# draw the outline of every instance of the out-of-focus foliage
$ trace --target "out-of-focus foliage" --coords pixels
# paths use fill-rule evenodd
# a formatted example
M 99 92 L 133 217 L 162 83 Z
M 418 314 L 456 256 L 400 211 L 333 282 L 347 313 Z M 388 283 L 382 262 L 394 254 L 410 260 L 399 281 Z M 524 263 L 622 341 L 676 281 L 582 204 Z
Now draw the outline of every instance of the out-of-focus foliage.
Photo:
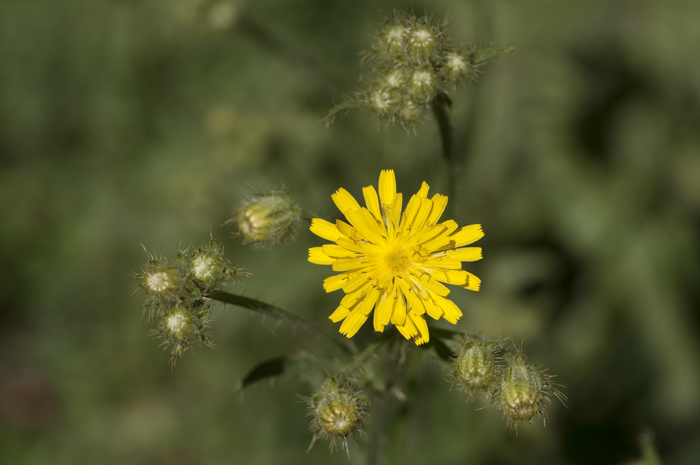
M 505 428 L 498 412 L 468 405 L 437 366 L 424 365 L 400 429 L 402 447 L 373 458 L 406 463 L 618 464 L 640 458 L 638 436 L 650 430 L 662 464 L 700 463 L 700 240 L 700 63 L 697 59 L 699 1 L 506 1 L 372 2 L 189 0 L 3 0 L 0 7 L 0 463 L 53 464 L 342 463 L 349 459 L 317 446 L 308 453 L 307 409 L 296 394 L 312 395 L 310 386 L 293 378 L 238 394 L 235 386 L 254 364 L 304 346 L 302 336 L 243 310 L 220 306 L 212 333 L 218 349 L 197 348 L 172 371 L 165 353 L 145 335 L 149 329 L 130 273 L 146 261 L 140 243 L 167 255 L 184 241 L 203 242 L 211 233 L 224 240 L 227 259 L 253 273 L 233 290 L 275 303 L 313 320 L 333 335 L 327 316 L 338 301 L 320 287 L 325 271 L 306 262 L 307 247 L 319 244 L 307 231 L 279 250 L 251 250 L 219 227 L 250 188 L 287 188 L 296 204 L 319 215 L 336 215 L 329 194 L 342 185 L 356 195 L 384 168 L 396 169 L 400 191 L 414 191 L 424 179 L 440 193 L 446 186 L 436 127 L 429 120 L 412 135 L 399 128 L 378 129 L 370 113 L 352 112 L 328 128 L 319 122 L 328 109 L 359 87 L 358 51 L 368 48 L 368 32 L 395 6 L 447 16 L 452 37 L 515 46 L 516 50 L 486 68 L 478 83 L 465 85 L 454 94 L 455 151 L 461 160 L 454 218 L 459 224 L 483 223 L 485 256 L 475 273 L 484 280 L 481 293 L 453 293 L 465 314 L 457 329 L 525 341 L 528 357 L 549 368 L 568 397 L 568 408 L 552 403 L 547 424 L 519 427 L 517 437 Z M 382 407 L 368 411 L 366 433 L 350 443 L 350 464 L 371 458 L 370 439 L 385 425 Z M 358 337 L 371 335 L 371 324 Z

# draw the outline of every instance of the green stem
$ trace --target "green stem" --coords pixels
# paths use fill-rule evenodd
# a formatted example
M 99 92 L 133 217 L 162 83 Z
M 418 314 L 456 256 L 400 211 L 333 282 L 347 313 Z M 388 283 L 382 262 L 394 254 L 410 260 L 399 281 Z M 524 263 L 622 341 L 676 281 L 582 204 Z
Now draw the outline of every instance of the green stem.
M 449 111 L 451 104 L 450 98 L 445 93 L 438 93 L 431 103 L 432 109 L 437 122 L 442 144 L 442 152 L 447 165 L 447 195 L 449 200 L 446 213 L 451 217 L 453 216 L 453 210 L 455 203 L 456 181 L 456 162 L 453 151 L 454 144 L 452 127 L 450 122 Z
M 330 337 L 314 324 L 299 316 L 264 302 L 239 295 L 229 293 L 224 291 L 216 290 L 206 296 L 212 299 L 224 303 L 229 304 L 248 309 L 288 324 L 293 327 L 297 328 L 308 337 L 312 340 L 346 356 L 347 351 L 344 346 Z
M 349 373 L 363 365 L 365 361 L 371 357 L 376 351 L 396 334 L 394 331 L 387 331 L 376 338 L 374 342 L 370 343 L 365 349 L 354 357 L 351 362 L 344 366 L 344 368 L 335 375 L 337 376 L 345 373 Z
M 394 416 L 389 439 L 390 440 L 387 463 L 390 465 L 399 465 L 405 462 L 406 457 L 401 455 L 404 450 L 406 426 L 407 421 L 413 406 L 418 380 L 422 365 L 415 355 L 417 351 L 412 351 L 406 367 L 406 387 L 403 393 L 405 397 L 401 403 L 398 410 Z

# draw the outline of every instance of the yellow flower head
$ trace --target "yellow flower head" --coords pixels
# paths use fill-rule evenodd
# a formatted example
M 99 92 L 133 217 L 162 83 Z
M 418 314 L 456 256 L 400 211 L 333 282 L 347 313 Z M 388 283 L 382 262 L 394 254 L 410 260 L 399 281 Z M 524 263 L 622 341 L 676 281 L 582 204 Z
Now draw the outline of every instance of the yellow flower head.
M 373 186 L 362 188 L 367 207 L 362 207 L 349 192 L 341 188 L 331 196 L 350 224 L 338 219 L 335 224 L 318 218 L 313 219 L 310 229 L 314 234 L 335 243 L 309 249 L 309 261 L 316 264 L 331 265 L 333 270 L 340 273 L 324 280 L 324 288 L 328 293 L 342 288 L 346 295 L 330 318 L 334 322 L 343 321 L 339 332 L 349 338 L 355 335 L 374 308 L 374 329 L 380 333 L 389 322 L 395 325 L 405 338 L 411 338 L 419 345 L 429 341 L 428 327 L 425 318 L 426 313 L 436 320 L 443 317 L 454 325 L 462 314 L 456 304 L 446 298 L 450 291 L 442 282 L 476 291 L 480 289 L 480 278 L 462 269 L 462 261 L 475 261 L 482 258 L 481 247 L 465 247 L 484 236 L 480 225 L 471 225 L 460 228 L 454 220 L 437 223 L 447 204 L 447 197 L 439 194 L 427 199 L 429 187 L 424 181 L 418 193 L 412 196 L 402 215 L 402 194 L 396 192 L 396 183 L 393 170 L 382 170 L 379 180 L 379 196 Z

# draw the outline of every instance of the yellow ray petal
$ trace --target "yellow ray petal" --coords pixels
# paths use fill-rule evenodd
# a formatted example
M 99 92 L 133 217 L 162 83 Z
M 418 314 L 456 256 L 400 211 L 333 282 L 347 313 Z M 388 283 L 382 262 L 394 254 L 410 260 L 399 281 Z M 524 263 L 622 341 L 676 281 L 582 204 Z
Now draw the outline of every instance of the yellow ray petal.
M 456 304 L 452 301 L 448 299 L 435 295 L 432 297 L 434 298 L 433 302 L 440 308 L 443 314 L 443 318 L 447 321 L 455 325 L 459 319 L 462 315 L 462 312 Z
M 366 243 L 358 242 L 342 237 L 337 240 L 337 245 L 338 245 L 344 248 L 364 255 L 370 251 Z
M 409 276 L 413 281 L 415 287 L 422 290 L 421 295 L 427 294 L 431 294 L 433 293 L 445 297 L 451 292 L 448 288 L 436 280 L 431 278 L 430 274 L 427 273 L 419 275 L 413 271 Z
M 343 322 L 340 328 L 339 332 L 349 338 L 353 337 L 364 323 L 367 320 L 368 316 L 363 314 L 359 311 L 355 310 L 348 315 Z
M 413 195 L 409 201 L 401 217 L 399 228 L 400 233 L 403 233 L 410 229 L 411 225 L 420 206 L 421 202 L 421 198 L 417 195 Z
M 413 321 L 417 330 L 418 334 L 413 337 L 414 342 L 419 345 L 429 342 L 429 333 L 427 323 L 423 315 L 417 315 L 409 314 L 409 316 Z
M 346 294 L 341 300 L 340 305 L 341 305 L 351 311 L 354 311 L 361 302 L 364 294 L 364 290 L 360 289 L 352 293 Z
M 413 236 L 407 245 L 409 247 L 413 247 L 428 243 L 440 237 L 447 236 L 459 226 L 452 220 L 453 226 L 449 221 L 440 224 L 425 228 Z M 421 246 L 420 253 L 426 255 L 430 254 L 433 250 L 432 249 L 428 250 L 423 246 Z
M 434 270 L 430 272 L 430 276 L 434 279 L 447 284 L 460 286 L 464 286 L 468 284 L 469 276 L 467 272 L 463 270 Z
M 393 236 L 395 232 L 399 227 L 401 215 L 402 205 L 402 200 L 403 198 L 401 193 L 397 193 L 394 197 L 394 201 L 389 208 L 389 211 L 386 211 L 388 226 L 389 235 Z
M 407 313 L 405 300 L 401 292 L 400 292 L 396 286 L 392 298 L 394 301 L 391 319 L 391 323 L 398 326 L 404 325 L 406 319 Z
M 426 268 L 458 269 L 461 269 L 462 265 L 461 261 L 459 260 L 446 257 L 435 257 L 429 256 L 419 262 L 419 265 Z M 335 269 L 335 263 L 333 270 L 340 271 Z
M 376 331 L 383 332 L 385 326 L 389 324 L 395 300 L 393 298 L 393 289 L 382 292 L 376 305 L 374 316 L 374 328 Z
M 423 301 L 425 308 L 425 312 L 432 318 L 436 320 L 440 319 L 444 313 L 443 309 L 438 305 L 437 305 L 433 299 L 429 298 L 429 299 Z
M 359 258 L 357 252 L 350 250 L 338 245 L 332 244 L 326 244 L 322 246 L 323 253 L 330 257 L 335 258 Z
M 472 224 L 474 225 L 469 225 L 462 228 L 457 232 L 450 237 L 455 241 L 455 247 L 460 247 L 471 244 L 482 238 L 484 234 L 480 224 Z
M 334 275 L 329 277 L 324 280 L 323 285 L 325 292 L 329 293 L 342 288 L 342 287 L 347 280 L 350 275 L 349 273 L 341 273 L 343 274 Z
M 413 288 L 403 279 L 398 281 L 402 293 L 406 299 L 409 314 L 412 312 L 420 314 L 425 313 L 425 308 L 422 302 L 420 297 L 416 294 Z
M 348 314 L 350 313 L 348 309 L 341 305 L 337 307 L 337 308 L 329 317 L 329 318 L 332 322 L 336 323 L 342 320 L 347 317 Z
M 335 225 L 325 220 L 318 218 L 313 218 L 311 224 L 310 231 L 318 236 L 331 241 L 336 241 L 340 236 L 341 238 L 341 233 Z
M 406 315 L 403 324 L 394 324 L 399 331 L 406 339 L 410 339 L 417 335 L 418 331 L 415 325 L 411 319 Z
M 367 263 L 365 258 L 338 258 L 332 265 L 333 271 L 340 272 L 361 269 L 367 267 Z
M 427 223 L 428 226 L 432 226 L 436 224 L 444 211 L 448 202 L 448 197 L 440 194 L 435 194 L 432 198 L 432 209 L 428 218 Z
M 479 291 L 480 287 L 481 279 L 471 273 L 465 271 L 468 277 L 467 282 L 465 285 L 461 285 L 466 289 L 467 289 L 475 291 Z
M 456 259 L 465 262 L 477 261 L 482 259 L 482 248 L 478 247 L 465 247 L 463 248 L 447 250 L 442 252 L 437 252 L 438 256 L 441 255 L 452 259 Z
M 369 314 L 375 306 L 378 299 L 380 293 L 378 289 L 374 287 L 366 289 L 364 295 L 358 307 L 359 311 L 365 315 L 369 315 Z
M 365 273 L 355 272 L 357 273 L 352 273 L 351 277 L 349 278 L 343 286 L 343 291 L 347 294 L 352 293 L 364 286 L 368 286 L 370 282 L 370 276 Z
M 345 214 L 347 210 L 356 211 L 361 208 L 359 204 L 355 199 L 348 191 L 343 188 L 339 188 L 332 196 L 332 199 L 341 213 Z
M 393 170 L 382 170 L 379 179 L 379 195 L 383 208 L 391 208 L 396 194 L 396 184 L 395 175 Z
M 322 247 L 311 247 L 309 251 L 308 261 L 315 264 L 325 265 L 329 265 L 335 262 L 335 258 L 330 257 L 323 252 Z
M 419 197 L 423 198 L 427 198 L 427 195 L 429 191 L 429 186 L 426 182 L 422 182 L 422 183 L 421 187 L 416 195 Z
M 371 242 L 376 244 L 377 243 L 382 242 L 384 235 L 382 229 L 367 209 L 364 208 L 358 211 L 347 211 L 346 216 L 348 220 L 356 229 L 359 235 Z
M 377 221 L 383 222 L 376 190 L 373 186 L 368 186 L 363 188 L 363 193 L 365 201 L 367 208 Z
M 413 234 L 419 233 L 424 229 L 426 221 L 429 215 L 432 208 L 432 203 L 429 199 L 425 198 L 421 198 L 421 203 L 415 217 L 412 222 L 410 226 Z

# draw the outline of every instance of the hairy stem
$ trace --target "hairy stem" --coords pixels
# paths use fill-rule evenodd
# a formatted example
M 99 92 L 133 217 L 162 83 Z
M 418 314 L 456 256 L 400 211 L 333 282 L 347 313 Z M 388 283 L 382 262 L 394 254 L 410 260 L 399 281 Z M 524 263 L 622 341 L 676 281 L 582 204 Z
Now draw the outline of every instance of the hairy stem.
M 206 296 L 220 302 L 233 305 L 251 310 L 261 314 L 275 319 L 298 329 L 304 334 L 312 340 L 336 352 L 347 354 L 346 348 L 338 342 L 332 339 L 318 327 L 312 323 L 301 317 L 272 305 L 258 300 L 230 293 L 224 291 L 216 290 Z

